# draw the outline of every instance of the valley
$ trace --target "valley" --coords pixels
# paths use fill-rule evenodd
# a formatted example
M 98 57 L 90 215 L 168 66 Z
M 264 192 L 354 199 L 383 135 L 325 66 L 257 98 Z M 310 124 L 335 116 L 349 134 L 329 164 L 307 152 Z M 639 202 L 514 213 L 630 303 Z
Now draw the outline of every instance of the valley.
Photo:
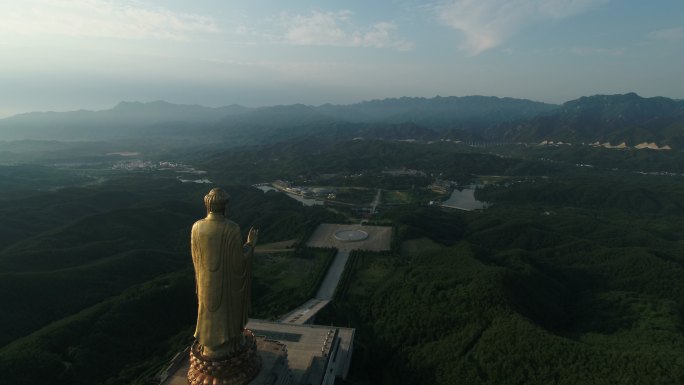
M 149 385 L 174 354 L 190 343 L 196 303 L 188 241 L 190 225 L 205 214 L 201 199 L 211 186 L 223 186 L 232 197 L 228 216 L 242 227 L 259 226 L 263 247 L 254 260 L 253 317 L 276 320 L 312 297 L 332 258 L 327 251 L 306 246 L 320 223 L 386 226 L 392 231 L 390 251 L 351 251 L 330 305 L 318 314 L 319 322 L 356 327 L 356 350 L 348 383 L 375 384 L 446 383 L 624 383 L 645 384 L 676 383 L 684 376 L 683 295 L 684 251 L 684 154 L 677 147 L 667 151 L 628 148 L 427 140 L 417 131 L 386 123 L 373 126 L 384 137 L 357 139 L 358 131 L 325 137 L 296 130 L 255 144 L 263 130 L 241 144 L 164 141 L 134 143 L 125 139 L 90 142 L 15 141 L 3 143 L 0 179 L 0 294 L 4 308 L 0 316 L 0 368 L 12 385 L 43 383 Z M 331 129 L 324 123 L 315 123 L 313 131 Z

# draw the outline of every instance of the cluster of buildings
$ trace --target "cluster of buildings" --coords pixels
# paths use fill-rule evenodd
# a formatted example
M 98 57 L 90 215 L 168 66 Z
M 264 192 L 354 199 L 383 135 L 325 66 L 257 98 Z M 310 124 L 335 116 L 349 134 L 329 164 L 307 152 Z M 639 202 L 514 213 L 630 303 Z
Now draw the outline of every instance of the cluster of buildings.
M 434 192 L 442 194 L 448 194 L 451 190 L 452 184 L 453 183 L 449 181 L 445 181 L 437 179 L 431 184 L 427 186 L 428 189 Z
M 288 193 L 302 196 L 306 198 L 322 198 L 332 200 L 336 199 L 336 192 L 334 189 L 326 187 L 316 187 L 312 188 L 304 186 L 295 186 L 291 184 L 291 182 L 281 180 L 277 180 L 271 184 L 273 187 L 281 191 Z
M 632 147 L 627 145 L 625 141 L 617 145 L 613 145 L 609 142 L 603 142 L 595 141 L 597 142 L 587 144 L 592 147 L 598 147 L 610 149 L 626 149 L 630 148 L 635 149 L 644 149 L 657 150 L 664 151 L 671 150 L 671 147 L 668 145 L 660 146 L 654 142 L 646 142 L 640 143 Z M 545 140 L 539 143 L 539 145 L 544 146 L 559 146 L 566 145 L 570 147 L 571 143 L 560 141 Z
M 191 166 L 181 163 L 166 161 L 148 161 L 137 159 L 132 159 L 128 160 L 124 160 L 116 162 L 112 166 L 112 170 L 139 171 L 174 171 L 179 173 L 194 174 L 200 175 L 208 173 L 205 171 L 197 170 Z

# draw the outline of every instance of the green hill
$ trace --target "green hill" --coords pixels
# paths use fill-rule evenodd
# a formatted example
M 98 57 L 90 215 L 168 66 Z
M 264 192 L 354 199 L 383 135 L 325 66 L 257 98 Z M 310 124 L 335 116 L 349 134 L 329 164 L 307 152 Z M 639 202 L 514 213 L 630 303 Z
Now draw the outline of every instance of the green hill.
M 323 321 L 349 324 L 358 329 L 352 382 L 363 381 L 380 384 L 432 383 L 437 384 L 651 384 L 678 383 L 684 377 L 684 314 L 684 285 L 680 278 L 684 272 L 681 237 L 682 225 L 673 217 L 612 215 L 596 218 L 590 210 L 558 210 L 551 216 L 543 216 L 538 210 L 493 208 L 481 213 L 452 213 L 455 222 L 463 222 L 466 231 L 452 231 L 451 247 L 411 238 L 429 236 L 429 232 L 406 231 L 402 251 L 386 254 L 356 253 L 347 292 Z M 668 229 L 668 236 L 659 235 L 655 228 Z

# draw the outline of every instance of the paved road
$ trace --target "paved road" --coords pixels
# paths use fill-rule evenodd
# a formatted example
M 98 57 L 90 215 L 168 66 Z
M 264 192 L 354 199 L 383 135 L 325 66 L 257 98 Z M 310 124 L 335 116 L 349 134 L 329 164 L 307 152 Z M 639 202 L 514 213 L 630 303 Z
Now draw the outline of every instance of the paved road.
M 315 298 L 327 300 L 332 300 L 334 292 L 343 272 L 349 256 L 349 250 L 339 250 L 333 262 L 328 270 L 326 275 L 320 286 Z

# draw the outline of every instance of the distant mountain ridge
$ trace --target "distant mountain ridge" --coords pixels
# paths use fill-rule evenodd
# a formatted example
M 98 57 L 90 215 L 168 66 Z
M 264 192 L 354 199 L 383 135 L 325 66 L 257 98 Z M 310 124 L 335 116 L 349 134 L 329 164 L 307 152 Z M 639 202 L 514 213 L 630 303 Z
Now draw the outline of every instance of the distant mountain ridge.
M 479 96 L 422 98 L 408 97 L 374 100 L 345 105 L 324 104 L 319 106 L 299 104 L 253 108 L 236 105 L 214 108 L 196 105 L 182 105 L 159 101 L 146 103 L 136 102 L 122 102 L 111 109 L 99 111 L 39 112 L 18 115 L 0 120 L 0 140 L 34 139 L 49 140 L 96 140 L 150 138 L 172 138 L 179 141 L 221 140 L 235 144 L 287 140 L 293 137 L 311 135 L 332 135 L 336 138 L 347 138 L 359 136 L 372 138 L 434 140 L 444 138 L 463 140 L 483 140 L 536 143 L 547 141 L 574 143 L 625 143 L 630 146 L 646 143 L 684 148 L 684 102 L 663 97 L 643 98 L 634 93 L 621 95 L 594 95 L 566 102 L 560 106 L 522 99 Z
M 599 95 L 584 97 L 564 103 L 561 107 L 549 113 L 515 124 L 503 124 L 490 131 L 489 136 L 519 142 L 561 141 L 567 143 L 609 143 L 613 145 L 624 143 L 628 146 L 635 146 L 641 143 L 655 143 L 661 146 L 684 147 L 684 102 L 662 97 L 643 98 L 634 93 L 618 95 Z
M 369 101 L 345 105 L 326 104 L 317 106 L 299 104 L 252 108 L 235 105 L 213 108 L 196 105 L 186 105 L 157 101 L 145 103 L 137 102 L 122 102 L 111 109 L 98 111 L 36 112 L 17 115 L 0 120 L 0 140 L 34 139 L 49 140 L 101 140 L 121 138 L 147 134 L 162 135 L 166 132 L 176 135 L 185 130 L 201 127 L 221 131 L 246 130 L 250 128 L 287 128 L 315 124 L 321 125 L 358 124 L 394 124 L 415 123 L 431 130 L 475 128 L 484 128 L 495 123 L 528 118 L 555 109 L 554 105 L 522 99 L 476 96 L 454 97 L 437 97 L 431 98 L 407 97 Z
M 96 111 L 83 110 L 64 112 L 32 112 L 17 115 L 0 120 L 0 139 L 8 140 L 27 139 L 56 140 L 75 140 L 79 139 L 92 140 L 112 139 L 135 136 L 139 133 L 139 129 L 149 126 L 170 122 L 205 123 L 213 122 L 232 114 L 238 114 L 246 112 L 248 108 L 236 105 L 214 108 L 196 105 L 188 105 L 174 104 L 162 101 L 155 101 L 146 103 L 136 102 L 121 102 L 111 109 Z
M 486 96 L 442 97 L 438 96 L 433 98 L 406 97 L 367 101 L 349 105 L 336 105 L 326 104 L 318 107 L 319 111 L 354 122 L 395 123 L 412 122 L 427 125 L 431 128 L 449 128 L 478 125 L 486 125 L 499 122 L 530 118 L 542 113 L 557 109 L 557 105 L 538 102 L 525 99 L 505 98 Z

